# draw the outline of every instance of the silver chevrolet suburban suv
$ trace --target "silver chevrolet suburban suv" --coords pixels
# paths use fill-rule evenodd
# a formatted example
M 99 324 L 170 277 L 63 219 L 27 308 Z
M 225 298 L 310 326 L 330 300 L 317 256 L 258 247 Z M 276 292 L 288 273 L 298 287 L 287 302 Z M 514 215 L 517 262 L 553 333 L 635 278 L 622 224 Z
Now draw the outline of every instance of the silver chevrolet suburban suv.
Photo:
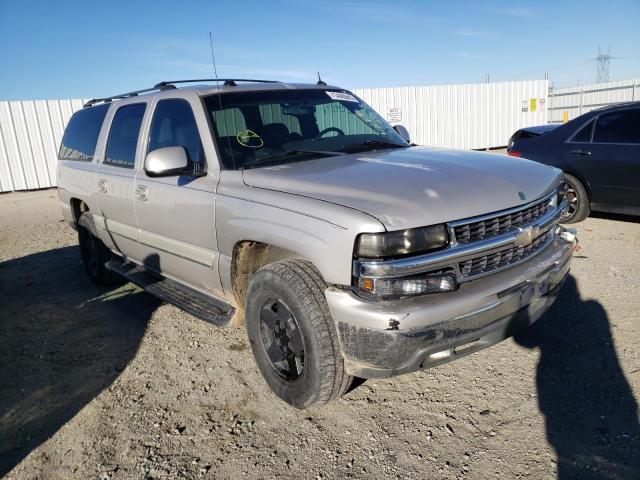
M 405 128 L 393 127 L 352 92 L 324 84 L 296 84 L 251 80 L 186 81 L 161 82 L 153 88 L 90 101 L 69 120 L 60 148 L 57 175 L 59 197 L 65 217 L 78 232 L 82 261 L 91 280 L 103 285 L 122 277 L 197 317 L 221 326 L 245 323 L 254 358 L 268 385 L 281 399 L 299 408 L 319 406 L 343 395 L 354 378 L 382 378 L 417 371 L 462 357 L 505 339 L 536 321 L 551 305 L 569 269 L 576 234 L 557 225 L 567 208 L 561 170 L 525 160 L 478 152 L 437 149 L 411 145 Z

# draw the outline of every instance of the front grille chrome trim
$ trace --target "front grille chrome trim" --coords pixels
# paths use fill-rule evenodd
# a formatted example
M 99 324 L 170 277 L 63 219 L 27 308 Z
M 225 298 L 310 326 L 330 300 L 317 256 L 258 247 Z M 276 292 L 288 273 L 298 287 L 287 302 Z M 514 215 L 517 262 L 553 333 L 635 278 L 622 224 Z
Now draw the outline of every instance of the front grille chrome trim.
M 500 211 L 459 220 L 450 222 L 448 222 L 448 225 L 454 228 L 460 226 L 479 222 L 516 213 L 520 211 L 528 209 L 540 203 L 551 200 L 554 196 L 558 194 L 558 190 L 555 190 L 545 196 L 523 205 Z
M 460 283 L 477 277 L 465 277 L 460 274 L 459 263 L 481 256 L 493 254 L 515 245 L 523 229 L 519 228 L 513 231 L 486 239 L 467 243 L 454 243 L 447 249 L 437 252 L 411 257 L 384 261 L 368 260 L 355 260 L 353 266 L 353 276 L 358 277 L 382 278 L 397 277 L 402 277 L 426 273 L 433 270 L 444 268 L 453 268 Z M 535 229 L 537 233 L 536 238 L 544 234 L 557 224 L 568 208 L 568 202 L 564 200 L 559 206 L 540 217 L 531 223 L 523 226 L 526 229 L 530 228 Z M 465 219 L 462 223 L 468 223 L 474 219 Z M 495 217 L 497 215 L 483 216 L 487 218 Z M 541 202 L 540 198 L 531 204 Z M 509 268 L 516 265 L 512 264 L 504 268 Z M 532 258 L 531 254 L 526 259 Z M 527 208 L 526 205 L 519 208 Z M 496 273 L 495 269 L 490 273 Z
M 458 281 L 468 281 L 480 278 L 509 269 L 527 261 L 534 257 L 539 253 L 543 251 L 546 247 L 550 245 L 554 238 L 554 233 L 551 229 L 539 236 L 534 242 L 538 240 L 538 244 L 536 245 L 516 260 L 511 260 L 506 263 L 495 268 L 485 269 L 479 272 L 475 272 L 465 273 L 462 263 L 477 261 L 480 257 L 477 257 L 464 262 L 460 262 L 459 267 L 460 276 Z M 487 255 L 482 255 L 481 258 L 498 254 L 505 251 L 503 250 L 498 252 Z M 515 250 L 519 247 L 510 247 Z

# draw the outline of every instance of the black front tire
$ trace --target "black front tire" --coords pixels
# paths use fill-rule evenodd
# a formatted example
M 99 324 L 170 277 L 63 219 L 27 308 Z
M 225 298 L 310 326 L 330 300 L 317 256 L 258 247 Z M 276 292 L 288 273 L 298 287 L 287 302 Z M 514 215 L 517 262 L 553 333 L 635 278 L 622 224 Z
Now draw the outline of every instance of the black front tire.
M 326 285 L 318 272 L 310 263 L 300 260 L 286 260 L 267 265 L 259 270 L 251 279 L 246 296 L 246 326 L 250 343 L 258 368 L 273 392 L 286 402 L 301 409 L 321 406 L 343 395 L 349 387 L 353 378 L 346 373 L 334 323 L 324 296 Z M 275 305 L 281 305 L 280 310 L 285 311 L 288 323 L 280 321 L 279 326 L 270 338 L 280 337 L 278 341 L 283 361 L 274 362 L 273 355 L 274 342 L 267 339 L 270 326 L 265 319 L 265 308 L 268 317 L 273 314 L 268 310 Z M 287 357 L 297 370 L 287 373 L 284 360 L 288 352 L 292 355 Z M 288 337 L 282 328 L 288 329 L 292 340 L 288 344 L 290 348 L 286 347 Z M 296 350 L 295 355 L 290 349 Z
M 117 278 L 115 274 L 106 267 L 106 263 L 112 258 L 112 254 L 102 241 L 89 232 L 86 228 L 78 225 L 78 234 L 81 257 L 86 273 L 94 284 L 102 286 L 110 285 L 116 282 Z
M 561 221 L 561 223 L 577 223 L 582 221 L 588 217 L 590 213 L 590 207 L 589 198 L 586 190 L 582 183 L 577 178 L 570 174 L 565 173 L 565 196 L 569 202 L 570 209 L 568 213 Z

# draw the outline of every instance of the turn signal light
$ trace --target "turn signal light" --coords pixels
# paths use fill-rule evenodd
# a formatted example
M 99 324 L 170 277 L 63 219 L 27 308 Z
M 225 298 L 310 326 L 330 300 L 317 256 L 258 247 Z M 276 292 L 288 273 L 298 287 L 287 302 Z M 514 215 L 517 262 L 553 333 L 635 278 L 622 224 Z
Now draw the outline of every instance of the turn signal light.
M 358 280 L 358 285 L 361 290 L 367 293 L 386 297 L 391 296 L 404 296 L 453 291 L 456 289 L 457 285 L 455 275 L 451 273 L 430 275 L 418 278 L 403 278 L 377 279 L 363 277 Z

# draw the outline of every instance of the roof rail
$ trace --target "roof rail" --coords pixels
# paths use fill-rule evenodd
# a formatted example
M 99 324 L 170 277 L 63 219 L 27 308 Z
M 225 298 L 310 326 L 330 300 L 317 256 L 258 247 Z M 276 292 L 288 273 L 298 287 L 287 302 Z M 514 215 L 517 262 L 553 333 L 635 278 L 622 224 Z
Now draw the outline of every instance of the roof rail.
M 268 83 L 283 83 L 275 80 L 247 79 L 240 79 L 236 78 L 232 79 L 226 78 L 209 78 L 207 79 L 190 79 L 186 80 L 164 81 L 158 83 L 154 87 L 161 89 L 169 87 L 174 84 L 179 83 L 211 82 L 224 82 L 224 86 L 236 86 L 236 82 Z
M 125 93 L 102 98 L 91 99 L 84 104 L 83 107 L 89 107 L 101 103 L 107 103 L 114 100 L 127 98 L 141 94 L 159 90 L 167 90 L 176 88 L 174 84 L 179 83 L 212 82 L 224 82 L 224 86 L 237 86 L 236 82 L 276 83 L 283 83 L 278 81 L 272 80 L 246 79 L 232 79 L 221 78 L 217 79 L 197 79 L 185 80 L 163 81 L 159 82 L 151 88 L 143 89 Z
M 98 103 L 107 103 L 113 100 L 128 98 L 134 96 L 136 96 L 140 94 L 158 90 L 162 88 L 158 87 L 154 87 L 152 88 L 148 88 L 116 95 L 108 97 L 92 99 L 86 102 L 82 107 L 89 107 L 94 105 Z M 176 88 L 171 86 L 167 86 L 161 89 Z

